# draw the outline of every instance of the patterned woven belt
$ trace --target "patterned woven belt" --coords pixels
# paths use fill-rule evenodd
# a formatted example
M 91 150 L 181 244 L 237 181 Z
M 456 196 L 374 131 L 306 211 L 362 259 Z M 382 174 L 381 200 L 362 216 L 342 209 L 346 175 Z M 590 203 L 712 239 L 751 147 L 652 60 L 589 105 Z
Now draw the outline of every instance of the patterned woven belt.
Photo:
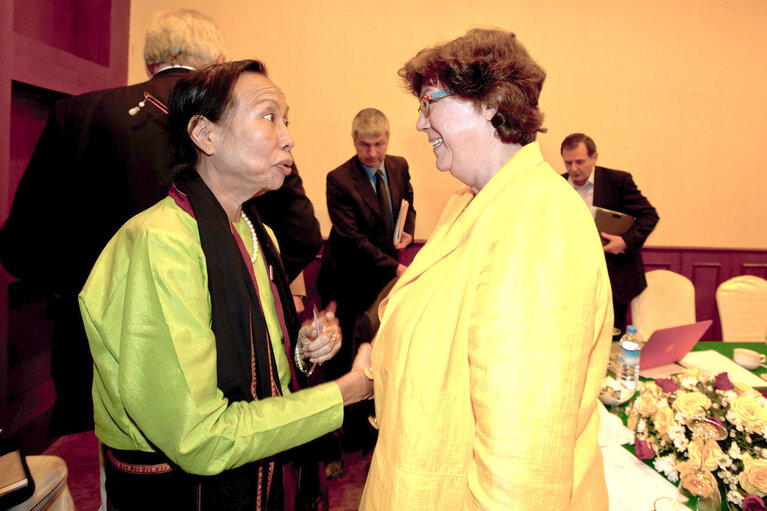
M 160 474 L 172 472 L 173 470 L 170 464 L 166 463 L 152 464 L 140 464 L 128 463 L 120 460 L 116 457 L 111 449 L 107 447 L 105 450 L 110 463 L 114 468 L 122 472 L 133 474 Z

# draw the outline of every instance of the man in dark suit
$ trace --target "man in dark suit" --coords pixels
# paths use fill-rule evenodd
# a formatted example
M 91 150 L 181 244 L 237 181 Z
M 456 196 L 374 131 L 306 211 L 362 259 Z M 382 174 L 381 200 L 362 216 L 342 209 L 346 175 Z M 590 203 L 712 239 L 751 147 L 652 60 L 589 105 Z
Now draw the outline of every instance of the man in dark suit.
M 406 267 L 398 262 L 398 251 L 412 243 L 415 224 L 415 214 L 408 164 L 403 157 L 386 155 L 389 139 L 389 123 L 383 112 L 368 107 L 357 114 L 352 122 L 352 136 L 357 154 L 328 174 L 326 184 L 327 208 L 333 225 L 323 252 L 318 286 L 322 301 L 327 306 L 332 300 L 337 303 L 337 315 L 342 331 L 344 341 L 341 349 L 334 358 L 323 365 L 325 379 L 337 378 L 350 368 L 355 350 L 355 326 L 385 286 L 404 272 Z M 347 451 L 371 448 L 375 442 L 375 433 L 367 423 L 367 417 L 372 413 L 372 402 L 367 402 L 349 408 L 345 413 L 342 443 Z M 330 477 L 341 474 L 340 444 L 327 444 L 325 454 L 326 470 Z M 394 244 L 393 234 L 403 198 L 409 203 L 400 243 Z M 358 339 L 367 342 L 370 338 Z
M 565 138 L 561 145 L 561 152 L 567 172 L 563 176 L 578 192 L 591 209 L 599 207 L 632 215 L 635 219 L 631 228 L 620 236 L 603 233 L 599 233 L 608 242 L 603 246 L 612 289 L 615 318 L 615 328 L 625 331 L 628 307 L 632 299 L 640 293 L 647 286 L 640 250 L 659 219 L 656 210 L 642 194 L 635 184 L 630 173 L 596 166 L 598 155 L 594 141 L 583 133 L 574 133 Z
M 0 231 L 0 263 L 28 289 L 49 299 L 49 315 L 54 321 L 53 346 L 53 375 L 57 394 L 51 426 L 51 436 L 90 429 L 93 421 L 91 398 L 92 364 L 76 298 L 102 249 L 125 221 L 167 195 L 168 185 L 164 179 L 175 160 L 165 107 L 174 84 L 192 68 L 224 61 L 223 38 L 211 19 L 196 11 L 186 9 L 157 13 L 147 29 L 144 54 L 149 80 L 141 84 L 94 92 L 56 102 L 13 200 L 10 216 Z M 319 250 L 322 235 L 295 168 L 281 189 L 256 199 L 263 220 L 273 228 L 282 248 L 288 277 L 292 280 Z
M 352 135 L 357 154 L 328 174 L 326 191 L 328 211 L 333 225 L 323 253 L 319 282 L 319 289 L 324 304 L 334 301 L 338 304 L 337 314 L 344 337 L 344 347 L 331 364 L 325 363 L 326 376 L 340 375 L 350 367 L 352 358 L 354 325 L 360 315 L 369 307 L 386 284 L 403 273 L 406 267 L 398 262 L 398 251 L 412 243 L 415 224 L 415 211 L 413 207 L 413 194 L 407 161 L 402 157 L 386 155 L 389 138 L 389 124 L 384 114 L 376 109 L 368 108 L 359 112 L 353 120 Z M 403 198 L 409 203 L 401 241 L 395 246 L 392 231 L 397 219 Z

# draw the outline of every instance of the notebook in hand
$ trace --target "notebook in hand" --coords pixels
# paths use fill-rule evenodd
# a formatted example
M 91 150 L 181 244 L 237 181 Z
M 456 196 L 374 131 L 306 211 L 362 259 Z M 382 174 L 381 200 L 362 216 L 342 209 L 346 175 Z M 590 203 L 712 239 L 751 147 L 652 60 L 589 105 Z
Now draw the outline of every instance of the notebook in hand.
M 626 232 L 633 224 L 635 220 L 633 216 L 604 208 L 596 207 L 594 215 L 595 224 L 599 233 L 605 233 L 615 235 L 620 235 Z M 608 240 L 602 238 L 603 245 L 607 244 Z
M 401 240 L 403 230 L 405 226 L 406 217 L 409 207 L 409 203 L 406 199 L 402 199 L 399 212 L 394 229 L 394 233 L 393 240 L 395 246 L 399 244 Z

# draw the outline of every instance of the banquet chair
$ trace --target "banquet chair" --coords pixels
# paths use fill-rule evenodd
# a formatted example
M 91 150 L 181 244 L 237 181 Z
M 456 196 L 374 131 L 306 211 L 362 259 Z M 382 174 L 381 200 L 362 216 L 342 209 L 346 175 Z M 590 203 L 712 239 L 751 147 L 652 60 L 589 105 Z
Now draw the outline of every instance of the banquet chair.
M 692 282 L 687 278 L 677 273 L 662 269 L 650 271 L 646 273 L 647 286 L 642 293 L 633 299 L 631 303 L 631 313 L 632 323 L 637 329 L 639 336 L 646 341 L 658 329 L 694 323 L 696 319 L 695 310 L 695 291 Z
M 715 294 L 721 325 L 723 340 L 727 342 L 764 342 L 767 338 L 767 280 L 756 276 L 748 275 L 740 275 L 719 284 Z
M 67 484 L 67 477 L 68 473 L 66 464 L 63 459 L 56 456 L 40 455 L 26 456 L 26 461 L 35 484 L 35 492 L 30 498 L 19 504 L 10 508 L 9 511 L 75 511 L 75 506 Z

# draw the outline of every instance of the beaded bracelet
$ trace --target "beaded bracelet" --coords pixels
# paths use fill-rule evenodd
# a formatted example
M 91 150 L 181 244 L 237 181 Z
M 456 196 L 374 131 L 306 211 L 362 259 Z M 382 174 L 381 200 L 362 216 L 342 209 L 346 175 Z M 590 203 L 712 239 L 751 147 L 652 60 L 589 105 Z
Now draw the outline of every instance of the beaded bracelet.
M 296 365 L 300 372 L 307 376 L 307 377 L 312 375 L 315 368 L 317 364 L 313 364 L 311 368 L 307 369 L 306 365 L 300 355 L 299 346 L 297 341 L 294 352 L 294 357 Z

